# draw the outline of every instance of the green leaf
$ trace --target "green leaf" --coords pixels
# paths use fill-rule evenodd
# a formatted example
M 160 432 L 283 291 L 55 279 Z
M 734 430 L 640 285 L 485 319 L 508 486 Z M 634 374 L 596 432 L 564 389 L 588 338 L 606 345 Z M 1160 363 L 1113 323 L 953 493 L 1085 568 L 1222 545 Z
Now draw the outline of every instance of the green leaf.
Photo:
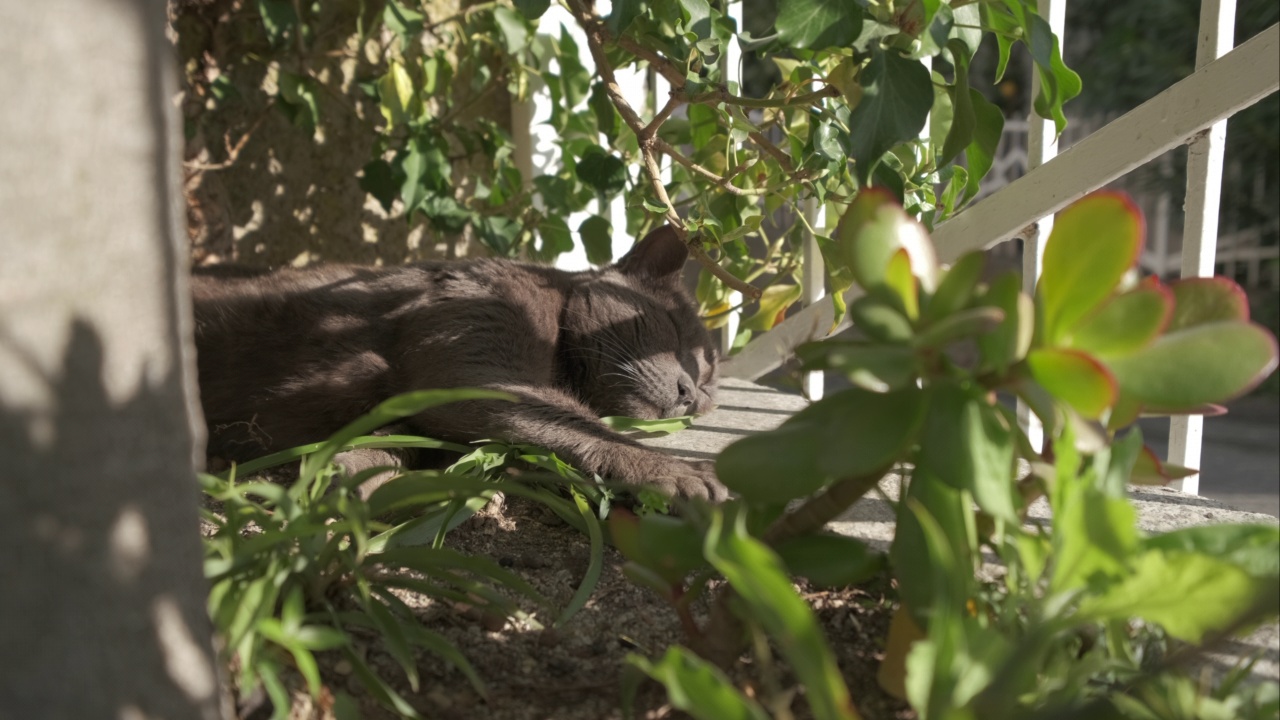
M 1166 331 L 1170 333 L 1197 325 L 1211 322 L 1236 320 L 1245 321 L 1249 319 L 1248 298 L 1239 285 L 1229 279 L 1220 277 L 1188 278 L 1175 281 L 1169 285 L 1174 301 L 1174 309 Z
M 406 180 L 402 165 L 394 165 L 382 159 L 377 159 L 365 165 L 359 183 L 360 188 L 377 199 L 385 211 L 390 212 L 396 198 L 400 196 L 401 190 Z
M 1184 528 L 1148 537 L 1142 541 L 1142 547 L 1147 550 L 1178 551 L 1207 555 L 1239 567 L 1255 578 L 1280 577 L 1280 527 L 1273 525 L 1241 524 L 1221 524 Z
M 1056 457 L 1056 475 L 1051 500 L 1054 522 L 1052 541 L 1054 550 L 1050 589 L 1056 593 L 1124 576 L 1139 542 L 1136 510 L 1126 497 L 1109 497 L 1102 491 L 1092 470 L 1087 468 L 1081 475 L 1073 436 L 1069 428 L 1053 444 Z
M 953 112 L 952 122 L 941 151 L 936 160 L 938 166 L 949 164 L 972 143 L 977 120 L 969 85 L 967 49 L 963 41 L 956 39 L 946 44 L 952 55 L 955 67 L 955 81 L 953 86 L 947 89 L 952 98 Z
M 558 215 L 550 215 L 542 219 L 538 225 L 538 234 L 542 241 L 536 252 L 538 259 L 545 260 L 550 260 L 563 253 L 572 251 L 574 244 L 571 231 L 564 219 Z
M 861 32 L 863 19 L 861 7 L 845 0 L 778 0 L 776 26 L 779 42 L 790 47 L 820 50 L 833 47 L 840 48 L 850 48 Z
M 598 146 L 592 145 L 587 148 L 577 162 L 575 173 L 578 179 L 598 192 L 608 195 L 613 195 L 625 188 L 627 177 L 626 167 L 622 160 Z
M 379 106 L 387 125 L 386 131 L 390 132 L 393 128 L 404 123 L 413 118 L 414 114 L 411 109 L 414 99 L 414 88 L 412 79 L 403 65 L 393 59 L 389 64 L 388 71 L 376 83 L 379 95 Z
M 882 287 L 878 287 L 855 300 L 848 308 L 849 314 L 856 326 L 873 339 L 881 342 L 900 343 L 907 343 L 914 337 L 914 331 L 907 317 L 900 298 Z
M 604 539 L 599 520 L 581 493 L 575 488 L 570 487 L 570 491 L 575 507 L 587 528 L 590 545 L 589 560 L 583 579 L 573 596 L 556 619 L 555 625 L 559 627 L 563 626 L 586 605 L 596 588 L 602 568 Z
M 972 142 L 968 145 L 965 151 L 968 170 L 968 176 L 963 203 L 967 203 L 980 191 L 980 182 L 992 168 L 999 142 L 1003 132 L 1004 114 L 998 107 L 989 101 L 978 90 L 970 88 L 971 103 L 975 117 L 975 125 Z
M 1135 460 L 1134 466 L 1127 481 L 1136 485 L 1165 485 L 1173 481 L 1194 475 L 1197 471 L 1184 467 L 1163 462 L 1149 447 L 1143 447 Z
M 604 265 L 612 261 L 612 229 L 608 220 L 598 215 L 594 215 L 585 219 L 577 229 L 586 251 L 588 261 L 596 265 Z
M 1080 351 L 1060 348 L 1042 348 L 1029 352 L 1026 361 L 1033 379 L 1055 397 L 1070 406 L 1086 418 L 1097 419 L 1116 402 L 1118 395 L 1117 381 L 1108 368 L 1091 356 Z
M 654 435 L 666 435 L 674 433 L 689 427 L 692 423 L 693 416 L 684 416 L 650 420 L 619 416 L 600 417 L 601 422 L 612 429 L 621 432 L 625 432 L 633 430 Z
M 912 385 L 899 390 L 887 393 L 875 393 L 856 388 L 833 394 L 794 415 L 775 430 L 750 436 L 728 446 L 717 459 L 717 474 L 728 487 L 753 503 L 777 503 L 808 495 L 835 479 L 884 472 L 913 444 L 923 414 L 923 394 Z
M 383 23 L 400 37 L 403 47 L 407 48 L 411 40 L 422 33 L 424 23 L 424 15 L 420 12 L 408 8 L 402 3 L 395 0 L 389 0 L 384 8 Z
M 645 0 L 615 0 L 612 4 L 612 9 L 606 20 L 606 26 L 615 37 L 624 33 L 636 18 L 641 16 L 645 9 Z M 549 0 L 540 0 L 544 3 Z
M 1003 310 L 992 307 L 974 307 L 954 313 L 932 324 L 920 332 L 913 341 L 913 345 L 918 348 L 940 348 L 958 340 L 975 338 L 988 333 L 1001 326 L 1005 318 Z
M 596 119 L 598 129 L 611 143 L 616 142 L 617 138 L 623 127 L 623 121 L 612 101 L 605 90 L 603 83 L 597 82 L 592 87 L 588 103 Z
M 916 468 L 904 498 L 897 507 L 897 526 L 889 554 L 902 601 L 922 625 L 932 616 L 964 612 L 964 605 L 972 595 L 974 577 L 971 570 L 977 539 L 972 520 L 972 499 L 964 492 L 947 485 L 925 468 Z M 938 572 L 936 568 L 955 568 L 953 572 Z
M 670 646 L 660 661 L 655 663 L 634 654 L 628 656 L 627 661 L 664 686 L 671 706 L 699 720 L 768 720 L 769 716 L 755 701 L 743 695 L 720 669 L 679 646 Z
M 319 104 L 314 81 L 308 76 L 282 71 L 279 76 L 280 97 L 283 101 L 282 108 L 296 126 L 312 129 L 319 125 L 320 113 Z
M 1126 195 L 1116 192 L 1104 191 L 1091 194 L 1058 213 L 1044 251 L 1043 273 L 1038 285 L 1038 299 L 1042 307 L 1045 344 L 1056 345 L 1104 300 L 1111 295 L 1123 276 L 1136 262 L 1143 242 L 1144 224 L 1141 212 Z
M 1103 357 L 1128 354 L 1137 351 L 1153 342 L 1168 324 L 1174 308 L 1174 295 L 1154 278 L 1125 293 L 1113 296 L 1104 302 L 1095 313 L 1083 320 L 1066 342 L 1069 346 Z
M 257 5 L 268 40 L 274 45 L 280 45 L 286 31 L 298 24 L 298 18 L 291 0 L 257 0 Z
M 1032 300 L 1021 292 L 1021 277 L 1016 271 L 1010 271 L 996 278 L 985 292 L 974 304 L 981 306 L 999 308 L 1004 314 L 1004 321 L 993 331 L 977 338 L 977 343 L 982 355 L 984 368 L 1003 374 L 1009 366 L 1022 360 L 1030 348 L 1034 334 L 1035 310 Z
M 871 552 L 862 540 L 841 535 L 818 533 L 793 538 L 780 543 L 775 549 L 790 574 L 804 578 L 819 587 L 842 587 L 859 583 L 869 579 L 879 573 L 885 567 L 885 558 L 883 554 Z
M 670 586 L 680 584 L 689 573 L 706 565 L 702 555 L 702 533 L 685 519 L 657 514 L 636 515 L 620 509 L 610 513 L 609 523 L 612 540 L 620 552 L 629 560 L 654 573 Z
M 889 264 L 899 249 L 905 250 L 910 263 L 911 273 L 918 278 L 926 291 L 933 292 L 937 283 L 938 267 L 935 252 L 924 228 L 907 214 L 890 194 L 881 189 L 869 188 L 860 192 L 839 220 L 834 239 L 842 251 L 844 262 L 860 285 L 867 290 L 886 286 Z
M 770 329 L 785 317 L 786 310 L 800 298 L 802 288 L 798 285 L 785 285 L 773 284 L 763 290 L 756 313 L 742 321 L 741 327 L 755 331 L 766 331 Z
M 434 228 L 443 232 L 453 233 L 461 232 L 472 219 L 472 213 L 451 195 L 428 192 L 418 209 L 428 218 Z M 492 218 L 484 218 L 488 223 L 482 222 L 478 228 L 483 239 L 491 243 L 490 247 L 501 253 L 505 253 L 505 248 L 501 238 L 506 237 L 505 230 L 510 229 L 494 223 Z
M 337 453 L 353 439 L 389 424 L 393 421 L 440 405 L 467 400 L 489 400 L 516 401 L 515 397 L 506 393 L 487 390 L 469 389 L 449 389 L 445 390 L 423 390 L 404 393 L 385 400 L 361 417 L 348 424 L 335 433 L 303 461 L 300 475 L 304 478 L 312 477 L 321 468 L 328 464 Z
M 723 512 L 718 509 L 713 512 L 703 551 L 706 558 L 731 584 L 748 610 L 751 618 L 763 627 L 806 689 L 806 698 L 816 717 L 826 720 L 844 719 L 855 720 L 858 716 L 833 655 L 808 604 L 797 594 L 786 574 L 781 561 L 768 547 L 746 533 L 744 514 L 738 514 L 731 528 L 724 527 Z
M 529 40 L 529 32 L 527 22 L 523 16 L 505 6 L 500 5 L 493 10 L 493 16 L 507 52 L 514 55 L 527 45 Z
M 1227 561 L 1199 553 L 1159 549 L 1144 552 L 1137 556 L 1128 573 L 1101 593 L 1088 595 L 1081 601 L 1078 612 L 1081 617 L 1097 620 L 1123 620 L 1135 617 L 1160 624 L 1171 637 L 1200 645 L 1206 634 L 1227 629 L 1253 606 L 1258 598 L 1274 584 L 1275 578 L 1252 578 L 1241 568 Z
M 1163 336 L 1140 351 L 1120 357 L 1107 359 L 1107 364 L 1123 391 L 1145 404 L 1167 410 L 1190 409 L 1210 403 L 1220 403 L 1250 391 L 1276 368 L 1277 350 L 1275 338 L 1265 329 L 1255 324 L 1237 321 L 1220 321 L 1195 325 Z
M 525 18 L 531 21 L 539 19 L 547 10 L 550 4 L 550 0 L 513 0 L 513 4 Z M 618 12 L 616 3 L 614 13 Z M 636 0 L 632 0 L 633 5 Z M 613 32 L 617 32 L 616 27 Z
M 981 508 L 992 516 L 1015 524 L 1019 522 L 1017 511 L 1021 503 L 1015 486 L 1014 435 L 1001 414 L 986 401 L 984 392 L 947 382 L 929 388 L 928 410 L 921 434 L 918 463 L 928 468 L 932 474 L 954 488 L 971 492 Z
M 887 344 L 829 340 L 824 342 L 801 345 L 795 352 L 806 370 L 837 370 L 843 372 L 855 386 L 874 392 L 880 393 L 900 389 L 914 382 L 918 376 L 915 353 L 911 347 L 903 344 Z
M 918 138 L 933 103 L 933 88 L 930 72 L 921 62 L 906 58 L 891 50 L 876 50 L 871 60 L 863 70 L 860 78 L 864 95 L 850 116 L 850 152 L 859 179 L 865 183 L 879 158 L 897 144 Z M 852 8 L 853 4 L 839 0 L 840 4 Z
M 967 307 L 976 289 L 985 267 L 985 254 L 980 251 L 972 251 L 962 256 L 945 272 L 935 292 L 929 299 L 922 316 L 922 320 L 926 325 L 946 317 Z

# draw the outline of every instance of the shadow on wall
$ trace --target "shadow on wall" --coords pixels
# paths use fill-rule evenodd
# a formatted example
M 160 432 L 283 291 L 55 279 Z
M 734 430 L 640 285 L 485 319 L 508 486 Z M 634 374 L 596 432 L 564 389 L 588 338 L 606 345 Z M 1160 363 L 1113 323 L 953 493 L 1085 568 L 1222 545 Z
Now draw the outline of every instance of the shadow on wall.
M 364 6 L 367 18 L 381 13 L 381 3 L 321 3 L 312 25 L 323 30 L 306 39 L 305 53 L 287 53 L 266 41 L 255 6 L 224 0 L 170 0 L 171 33 L 178 50 L 185 142 L 183 176 L 193 263 L 199 265 L 230 261 L 264 268 L 321 261 L 395 265 L 425 259 L 465 256 L 472 245 L 467 235 L 439 233 L 419 218 L 413 229 L 401 214 L 399 200 L 390 215 L 360 187 L 360 173 L 381 140 L 376 126 L 381 124 L 378 102 L 360 87 L 386 71 L 371 62 L 355 37 L 356 15 Z M 313 131 L 303 113 L 280 98 L 281 72 L 305 73 L 313 84 L 319 124 Z M 490 164 L 460 147 L 451 157 L 453 181 L 462 196 L 470 195 Z M 493 91 L 467 115 L 492 118 L 505 125 L 510 112 L 507 94 Z M 470 78 L 458 77 L 454 87 L 469 87 Z
M 0 662 L 0 692 L 6 717 L 84 717 L 87 708 L 116 717 L 211 718 L 218 691 L 207 616 L 186 614 L 181 609 L 205 607 L 197 522 L 198 492 L 191 464 L 191 441 L 184 417 L 173 420 L 185 401 L 177 375 L 142 382 L 133 398 L 114 402 L 103 383 L 104 346 L 96 330 L 85 321 L 74 321 L 60 371 L 49 376 L 29 352 L 0 327 L 0 349 L 10 368 L 40 379 L 51 397 L 43 408 L 0 406 L 0 541 L 10 554 L 0 567 Z M 185 533 L 190 542 L 174 542 Z

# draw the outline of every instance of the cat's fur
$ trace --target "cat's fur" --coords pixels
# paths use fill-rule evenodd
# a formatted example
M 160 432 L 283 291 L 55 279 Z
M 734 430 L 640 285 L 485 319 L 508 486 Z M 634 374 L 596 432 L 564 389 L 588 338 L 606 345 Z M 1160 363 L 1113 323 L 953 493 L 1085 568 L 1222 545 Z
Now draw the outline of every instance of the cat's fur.
M 649 419 L 707 412 L 713 405 L 717 354 L 680 281 L 688 251 L 669 227 L 651 232 L 614 266 L 575 274 L 543 266 L 499 260 L 436 262 L 393 268 L 338 266 L 261 273 L 226 269 L 193 276 L 199 380 L 211 455 L 238 461 L 324 438 L 391 395 L 416 389 L 472 387 L 508 391 L 521 402 L 473 401 L 445 405 L 406 419 L 411 432 L 459 443 L 491 438 L 542 445 L 586 472 L 630 484 L 651 486 L 672 495 L 720 500 L 727 495 L 709 463 L 689 463 L 645 447 L 605 427 L 597 418 L 615 414 Z

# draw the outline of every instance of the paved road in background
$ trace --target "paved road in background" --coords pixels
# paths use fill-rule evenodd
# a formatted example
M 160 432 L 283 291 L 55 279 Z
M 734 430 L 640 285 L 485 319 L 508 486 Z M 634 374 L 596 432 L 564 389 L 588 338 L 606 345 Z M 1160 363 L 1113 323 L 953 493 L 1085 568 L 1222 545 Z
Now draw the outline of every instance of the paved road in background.
M 1230 404 L 1228 414 L 1206 419 L 1201 465 L 1200 494 L 1227 504 L 1237 509 L 1280 516 L 1280 398 L 1273 396 L 1247 397 Z M 1167 456 L 1168 420 L 1146 419 L 1140 422 L 1146 442 L 1161 457 Z

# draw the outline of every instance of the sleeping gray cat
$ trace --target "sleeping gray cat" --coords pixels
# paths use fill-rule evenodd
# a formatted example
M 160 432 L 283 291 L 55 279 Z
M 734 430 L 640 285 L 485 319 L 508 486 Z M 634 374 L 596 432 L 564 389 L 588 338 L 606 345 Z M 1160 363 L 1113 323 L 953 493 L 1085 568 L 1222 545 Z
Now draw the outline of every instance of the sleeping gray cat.
M 336 266 L 261 272 L 223 268 L 197 272 L 193 278 L 199 380 L 211 455 L 239 461 L 324 438 L 390 396 L 416 389 L 474 387 L 508 391 L 520 402 L 470 401 L 441 406 L 406 419 L 409 432 L 459 443 L 491 438 L 544 446 L 582 470 L 629 484 L 653 487 L 670 495 L 721 500 L 727 496 L 710 463 L 690 463 L 645 447 L 605 427 L 597 418 L 614 414 L 649 419 L 704 413 L 712 408 L 718 356 L 680 281 L 688 250 L 666 226 L 649 234 L 615 265 L 600 270 L 575 273 L 505 260 L 435 262 L 392 268 Z

